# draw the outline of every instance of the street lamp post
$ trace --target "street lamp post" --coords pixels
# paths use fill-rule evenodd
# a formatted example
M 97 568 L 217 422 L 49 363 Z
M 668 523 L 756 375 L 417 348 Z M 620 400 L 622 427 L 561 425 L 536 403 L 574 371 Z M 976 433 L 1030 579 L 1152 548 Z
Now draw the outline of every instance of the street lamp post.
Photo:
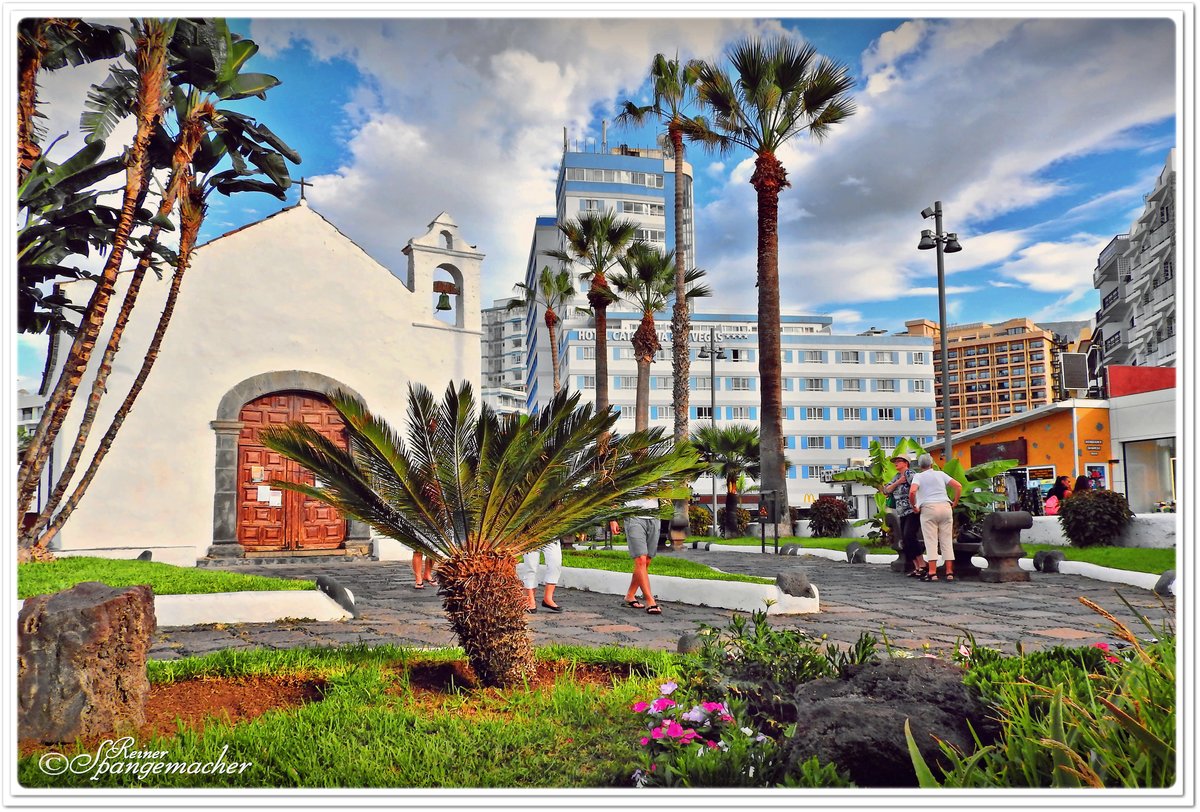
M 962 250 L 955 233 L 944 233 L 943 228 L 943 215 L 941 201 L 935 201 L 933 207 L 928 207 L 921 212 L 922 217 L 926 219 L 933 217 L 935 221 L 935 231 L 922 230 L 918 249 L 925 250 L 936 247 L 938 289 L 939 301 L 939 325 L 941 356 L 942 402 L 943 466 L 949 462 L 952 456 L 950 405 L 950 383 L 948 371 L 948 346 L 946 304 L 946 289 L 943 253 L 955 253 Z
M 702 347 L 698 354 L 698 359 L 708 358 L 710 362 L 710 376 L 709 380 L 710 396 L 710 418 L 714 433 L 716 429 L 715 362 L 718 358 L 722 360 L 726 358 L 724 348 L 717 346 L 715 342 L 716 327 L 710 327 L 707 347 Z M 710 475 L 712 479 L 712 503 L 713 533 L 714 537 L 718 537 L 717 506 L 716 502 L 717 486 L 717 480 L 716 473 L 710 469 Z

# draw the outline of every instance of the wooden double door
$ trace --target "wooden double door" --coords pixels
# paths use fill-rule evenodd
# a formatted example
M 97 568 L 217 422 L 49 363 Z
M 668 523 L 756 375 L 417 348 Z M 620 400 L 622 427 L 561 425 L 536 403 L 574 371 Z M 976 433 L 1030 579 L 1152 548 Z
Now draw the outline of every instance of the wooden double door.
M 330 402 L 320 394 L 309 392 L 281 392 L 262 396 L 244 405 L 238 418 L 243 423 L 238 442 L 238 542 L 249 551 L 331 550 L 344 546 L 348 524 L 333 507 L 295 492 L 271 487 L 274 479 L 314 485 L 314 476 L 298 464 L 261 445 L 258 435 L 266 428 L 301 421 L 344 448 L 347 444 L 344 422 Z

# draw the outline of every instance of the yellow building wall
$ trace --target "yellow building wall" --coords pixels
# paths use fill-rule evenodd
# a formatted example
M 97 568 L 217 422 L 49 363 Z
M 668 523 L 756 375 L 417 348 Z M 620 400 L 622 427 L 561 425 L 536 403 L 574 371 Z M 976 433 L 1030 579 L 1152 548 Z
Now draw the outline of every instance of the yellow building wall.
M 1073 479 L 1083 473 L 1087 464 L 1105 466 L 1105 482 L 1111 484 L 1112 474 L 1107 461 L 1112 458 L 1108 409 L 1104 407 L 1079 407 L 1073 410 L 1065 409 L 976 435 L 966 442 L 953 442 L 952 453 L 966 469 L 971 467 L 970 449 L 972 445 L 997 443 L 1025 438 L 1027 449 L 1027 466 L 1055 466 L 1057 475 L 1070 475 Z M 942 462 L 941 445 L 930 451 L 939 467 Z

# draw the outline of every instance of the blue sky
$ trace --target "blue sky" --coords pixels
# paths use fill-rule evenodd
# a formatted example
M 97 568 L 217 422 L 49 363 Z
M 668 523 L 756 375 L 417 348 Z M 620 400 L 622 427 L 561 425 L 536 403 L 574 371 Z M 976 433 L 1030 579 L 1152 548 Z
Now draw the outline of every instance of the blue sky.
M 855 78 L 857 113 L 818 144 L 800 136 L 779 152 L 793 185 L 781 197 L 780 250 L 781 293 L 785 311 L 833 315 L 835 332 L 901 328 L 908 318 L 938 318 L 934 253 L 917 251 L 922 209 L 939 198 L 965 250 L 947 258 L 950 320 L 961 323 L 1026 316 L 1043 321 L 1087 319 L 1099 305 L 1090 277 L 1099 250 L 1133 221 L 1176 139 L 1177 83 L 1174 22 L 1166 18 L 1007 18 L 1000 16 L 927 19 L 397 19 L 249 19 L 234 24 L 263 47 L 248 69 L 276 74 L 284 84 L 247 108 L 302 153 L 310 204 L 389 268 L 402 267 L 402 245 L 445 209 L 485 254 L 484 300 L 506 297 L 523 273 L 535 216 L 554 211 L 554 186 L 564 126 L 573 140 L 599 139 L 602 118 L 609 121 L 609 143 L 653 144 L 654 132 L 613 130 L 612 116 L 621 100 L 647 100 L 643 79 L 655 52 L 713 59 L 743 35 L 787 33 L 846 63 Z M 690 149 L 696 183 L 698 264 L 707 270 L 722 308 L 754 311 L 755 209 L 748 153 L 712 156 Z M 203 235 L 205 240 L 270 214 L 284 205 L 264 194 L 213 199 Z M 51 132 L 73 130 L 86 74 L 47 80 Z M 41 342 L 24 338 L 18 343 L 22 384 L 40 368 Z

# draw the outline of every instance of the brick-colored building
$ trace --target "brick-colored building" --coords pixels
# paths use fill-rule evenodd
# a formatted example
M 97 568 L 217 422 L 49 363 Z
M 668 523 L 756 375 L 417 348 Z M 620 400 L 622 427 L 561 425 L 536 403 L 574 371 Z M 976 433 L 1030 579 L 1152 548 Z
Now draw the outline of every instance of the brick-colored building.
M 998 324 L 977 323 L 949 326 L 947 338 L 951 437 L 1009 417 L 1025 413 L 1055 401 L 1055 332 L 1024 318 L 1014 318 Z M 941 376 L 940 332 L 937 324 L 926 318 L 906 321 L 907 335 L 932 338 L 935 377 L 936 425 L 940 432 L 942 425 L 943 383 Z M 1059 349 L 1070 351 L 1081 336 L 1066 335 L 1067 344 Z

